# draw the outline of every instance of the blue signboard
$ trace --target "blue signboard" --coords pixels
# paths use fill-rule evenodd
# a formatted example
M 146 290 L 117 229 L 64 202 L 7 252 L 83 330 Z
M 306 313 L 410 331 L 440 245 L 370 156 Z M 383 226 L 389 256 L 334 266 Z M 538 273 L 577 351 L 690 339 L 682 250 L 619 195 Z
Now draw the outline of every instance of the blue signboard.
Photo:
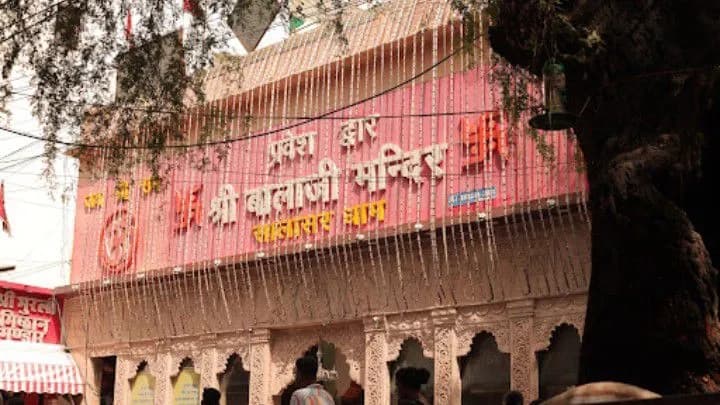
M 452 194 L 448 200 L 448 206 L 453 207 L 490 200 L 495 198 L 497 194 L 496 187 L 493 186 L 484 188 Z

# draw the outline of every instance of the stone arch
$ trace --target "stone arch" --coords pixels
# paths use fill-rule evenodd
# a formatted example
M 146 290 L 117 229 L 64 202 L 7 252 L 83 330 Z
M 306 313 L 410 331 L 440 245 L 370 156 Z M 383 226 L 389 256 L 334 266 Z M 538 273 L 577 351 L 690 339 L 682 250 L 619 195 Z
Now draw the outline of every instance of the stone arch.
M 197 348 L 196 343 L 192 342 L 181 342 L 169 345 L 165 348 L 167 356 L 169 356 L 169 363 L 167 373 L 167 375 L 174 375 L 181 369 L 180 366 L 189 359 L 192 362 L 192 366 L 198 371 L 202 366 L 203 355 L 202 351 Z
M 193 358 L 186 356 L 180 361 L 174 374 L 170 375 L 171 392 L 183 392 L 183 397 L 187 398 L 196 397 L 199 402 L 201 392 L 200 375 L 196 370 Z M 176 385 L 179 384 L 183 387 L 180 391 L 176 391 Z
M 134 374 L 137 374 L 141 372 L 146 371 L 150 372 L 150 366 L 148 361 L 143 359 L 138 363 Z
M 271 388 L 272 395 L 279 397 L 288 385 L 292 383 L 294 379 L 294 374 L 295 360 L 300 356 L 310 347 L 318 341 L 318 334 L 307 330 L 302 330 L 294 333 L 280 332 L 273 333 L 273 337 L 271 344 L 272 373 L 273 377 Z
M 142 359 L 137 365 L 133 371 L 133 373 L 127 380 L 130 396 L 136 395 L 152 402 L 156 396 L 156 383 L 157 379 L 153 374 L 150 368 L 148 361 Z
M 342 327 L 330 329 L 321 335 L 321 339 L 332 343 L 335 347 L 344 357 L 344 361 L 349 367 L 349 373 L 350 379 L 359 383 L 364 381 L 365 343 L 365 339 L 364 332 L 361 324 L 351 324 Z
M 457 333 L 457 344 L 456 355 L 459 357 L 465 356 L 470 353 L 475 337 L 482 333 L 486 333 L 492 336 L 500 352 L 509 354 L 511 352 L 510 345 L 509 327 L 504 323 L 498 323 L 500 324 L 477 325 L 460 329 Z
M 305 356 L 317 357 L 320 369 L 318 378 L 322 381 L 325 378 L 330 378 L 323 383 L 328 391 L 337 400 L 340 398 L 351 398 L 342 402 L 345 403 L 353 403 L 359 400 L 362 404 L 362 381 L 356 381 L 353 377 L 352 367 L 351 363 L 341 347 L 328 339 L 321 338 L 316 343 L 308 346 L 302 353 L 298 353 L 295 357 Z M 280 397 L 291 394 L 294 389 L 294 380 L 284 386 L 279 393 Z
M 246 346 L 241 346 L 236 348 L 234 347 L 218 348 L 217 350 L 216 363 L 213 370 L 214 374 L 218 375 L 224 373 L 227 368 L 228 362 L 231 356 L 235 355 L 239 357 L 242 367 L 245 371 L 250 372 L 250 363 L 249 348 Z
M 423 350 L 423 355 L 428 358 L 434 358 L 434 325 L 433 320 L 429 313 L 411 313 L 388 317 L 386 325 L 387 331 L 387 354 L 386 361 L 393 361 L 398 358 L 402 345 L 408 338 L 412 338 L 421 343 Z
M 557 339 L 558 332 L 564 329 L 573 330 L 577 334 L 578 340 L 582 341 L 581 331 L 579 327 L 575 323 L 571 322 L 561 322 L 555 326 L 552 330 L 548 339 L 548 347 L 552 345 L 554 339 Z
M 220 390 L 222 394 L 221 401 L 221 405 L 245 405 L 249 404 L 249 389 L 250 373 L 245 366 L 240 355 L 236 353 L 233 353 L 226 358 L 225 367 L 223 371 L 217 375 Z
M 493 404 L 502 402 L 502 397 L 511 387 L 511 369 L 510 354 L 501 351 L 494 335 L 486 330 L 474 335 L 471 341 L 469 350 L 463 355 L 458 357 L 462 391 L 462 404 Z
M 567 323 L 562 323 L 553 329 L 548 347 L 543 350 L 536 352 L 539 394 L 540 399 L 546 399 L 558 394 L 577 384 L 581 340 L 579 331 L 575 326 Z
M 218 375 L 222 375 L 230 371 L 235 367 L 240 367 L 247 372 L 251 372 L 246 362 L 246 361 L 240 353 L 234 351 L 226 355 L 223 355 L 218 359 L 223 365 L 217 373 Z
M 178 367 L 178 372 L 185 368 L 195 368 L 195 363 L 193 359 L 189 356 L 186 356 L 180 360 Z
M 415 333 L 417 331 L 408 331 L 404 333 L 391 336 L 388 338 L 387 351 L 387 362 L 391 362 L 397 360 L 401 352 L 403 344 L 405 344 L 408 340 L 412 340 L 418 343 L 422 347 L 423 355 L 427 358 L 434 358 L 434 339 L 426 334 L 433 332 L 431 329 L 424 334 L 419 332 Z
M 395 388 L 395 374 L 398 369 L 405 367 L 409 367 L 424 368 L 430 372 L 430 378 L 427 385 L 423 388 L 423 392 L 427 398 L 433 398 L 434 388 L 434 360 L 426 355 L 426 351 L 420 339 L 413 337 L 407 337 L 401 342 L 398 354 L 394 360 L 388 362 L 388 367 L 390 374 L 390 379 L 391 395 L 394 402 Z
M 283 390 L 293 381 L 295 362 L 298 357 L 321 340 L 333 343 L 336 348 L 342 352 L 350 366 L 350 373 L 351 379 L 359 382 L 364 381 L 365 343 L 365 336 L 363 331 L 362 324 L 352 323 L 340 326 L 307 328 L 288 331 L 273 331 L 273 338 L 270 343 L 271 349 L 272 373 L 273 377 L 270 390 L 273 396 L 280 396 Z
M 584 314 L 577 314 L 559 317 L 543 318 L 535 319 L 534 324 L 533 339 L 534 343 L 533 348 L 535 352 L 546 350 L 550 345 L 553 332 L 558 328 L 564 325 L 572 326 L 577 330 L 580 338 L 582 341 L 582 332 L 584 329 Z

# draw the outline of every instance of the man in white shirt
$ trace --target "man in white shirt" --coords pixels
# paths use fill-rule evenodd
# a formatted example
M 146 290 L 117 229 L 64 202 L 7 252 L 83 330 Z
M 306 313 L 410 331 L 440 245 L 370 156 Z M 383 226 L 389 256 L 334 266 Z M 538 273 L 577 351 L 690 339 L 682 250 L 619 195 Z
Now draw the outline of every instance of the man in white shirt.
M 315 357 L 307 356 L 298 359 L 296 362 L 296 380 L 299 386 L 304 387 L 295 391 L 292 395 L 290 405 L 335 405 L 334 401 L 331 395 L 325 390 L 321 384 L 317 383 L 318 362 Z

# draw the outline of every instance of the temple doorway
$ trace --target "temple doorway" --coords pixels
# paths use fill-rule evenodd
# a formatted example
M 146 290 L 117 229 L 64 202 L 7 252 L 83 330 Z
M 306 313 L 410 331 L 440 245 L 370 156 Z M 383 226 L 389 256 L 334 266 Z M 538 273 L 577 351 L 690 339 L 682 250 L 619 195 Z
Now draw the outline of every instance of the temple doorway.
M 428 383 L 420 390 L 425 397 L 432 404 L 434 392 L 434 360 L 424 355 L 422 345 L 419 340 L 412 338 L 408 338 L 402 343 L 400 352 L 397 359 L 389 363 L 389 367 L 391 383 L 391 404 L 397 404 L 397 399 L 395 379 L 395 374 L 399 369 L 407 367 L 423 368 L 429 371 L 430 375 Z
M 318 344 L 312 346 L 301 355 L 306 356 L 310 356 L 318 358 L 318 382 L 333 396 L 336 405 L 360 405 L 364 403 L 364 391 L 361 385 L 350 378 L 350 367 L 344 354 L 332 343 L 320 339 Z M 283 391 L 279 399 L 280 405 L 284 405 L 288 404 L 292 393 L 297 387 L 293 380 Z
M 249 381 L 250 373 L 244 369 L 240 356 L 234 353 L 228 358 L 225 371 L 219 375 L 220 389 L 222 394 L 221 401 L 221 405 L 245 405 L 249 404 Z
M 539 379 L 539 399 L 544 400 L 561 393 L 573 386 L 577 384 L 580 350 L 581 341 L 578 331 L 574 326 L 564 324 L 555 329 L 552 335 L 548 349 L 536 353 L 538 363 Z
M 474 337 L 470 352 L 465 356 L 459 358 L 459 362 L 462 385 L 462 405 L 490 405 L 501 404 L 503 396 L 510 388 L 510 355 L 499 351 L 494 335 L 484 332 Z

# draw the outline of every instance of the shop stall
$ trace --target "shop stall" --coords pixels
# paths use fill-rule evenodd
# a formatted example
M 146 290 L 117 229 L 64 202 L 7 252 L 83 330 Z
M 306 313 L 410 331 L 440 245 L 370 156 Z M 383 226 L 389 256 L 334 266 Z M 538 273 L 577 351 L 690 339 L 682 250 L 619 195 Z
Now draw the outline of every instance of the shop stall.
M 61 303 L 53 294 L 51 290 L 0 281 L 0 404 L 23 404 L 32 405 L 71 404 L 79 402 L 83 392 L 83 381 L 74 361 L 61 342 L 60 313 L 62 309 Z

